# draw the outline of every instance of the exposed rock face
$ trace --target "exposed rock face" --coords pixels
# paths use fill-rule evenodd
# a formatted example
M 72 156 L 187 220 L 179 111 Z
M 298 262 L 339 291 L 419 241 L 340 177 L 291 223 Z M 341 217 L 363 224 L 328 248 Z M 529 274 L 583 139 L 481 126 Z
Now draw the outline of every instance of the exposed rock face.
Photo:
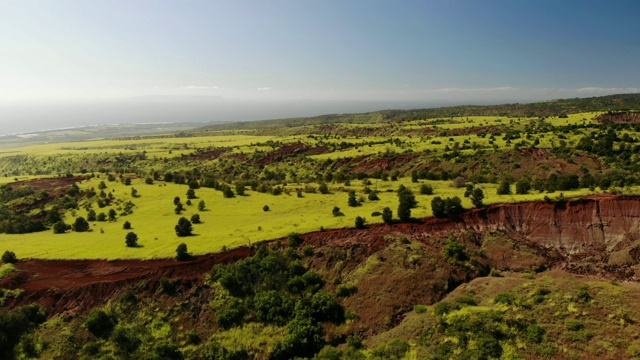
M 459 222 L 441 224 L 445 228 L 449 226 L 476 232 L 501 231 L 517 239 L 523 239 L 550 248 L 554 248 L 564 254 L 579 254 L 595 250 L 612 251 L 622 243 L 638 238 L 640 234 L 640 197 L 629 197 L 600 196 L 555 203 L 535 202 L 498 205 L 464 214 Z
M 609 112 L 598 116 L 594 119 L 601 122 L 629 123 L 636 123 L 640 122 L 640 112 L 632 111 L 623 111 L 619 112 Z

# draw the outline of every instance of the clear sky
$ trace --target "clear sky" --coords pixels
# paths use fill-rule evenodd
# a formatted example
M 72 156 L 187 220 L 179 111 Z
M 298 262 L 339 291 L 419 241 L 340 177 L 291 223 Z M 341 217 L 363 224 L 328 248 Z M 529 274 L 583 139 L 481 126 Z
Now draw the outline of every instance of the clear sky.
M 91 0 L 0 0 L 0 109 L 0 125 L 36 116 L 25 107 L 146 99 L 187 103 L 204 99 L 239 116 L 250 118 L 308 115 L 299 104 L 310 104 L 311 113 L 374 110 L 384 107 L 412 107 L 474 103 L 495 103 L 589 96 L 640 91 L 640 1 L 544 0 L 444 0 L 440 1 L 314 0 L 197 1 Z M 246 112 L 246 104 L 262 104 L 265 116 Z M 148 118 L 121 113 L 121 122 L 141 121 Z M 196 120 L 224 120 L 230 116 L 211 113 Z M 190 114 L 177 112 L 183 121 Z

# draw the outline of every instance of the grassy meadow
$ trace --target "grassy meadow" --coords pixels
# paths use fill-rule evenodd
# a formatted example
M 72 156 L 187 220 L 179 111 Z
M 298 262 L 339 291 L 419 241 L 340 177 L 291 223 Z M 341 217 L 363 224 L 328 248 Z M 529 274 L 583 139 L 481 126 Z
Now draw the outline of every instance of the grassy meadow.
M 302 198 L 297 197 L 295 189 L 303 189 L 306 184 L 287 184 L 286 189 L 290 190 L 290 194 L 274 195 L 247 190 L 247 195 L 224 199 L 222 192 L 207 188 L 196 189 L 197 199 L 192 200 L 192 205 L 185 205 L 188 186 L 158 181 L 150 186 L 140 179 L 134 180 L 131 186 L 126 186 L 119 182 L 106 182 L 108 188 L 104 191 L 113 193 L 116 200 L 112 206 L 98 208 L 94 203 L 93 210 L 106 213 L 112 208 L 120 213 L 122 202 L 131 201 L 135 204 L 132 215 L 118 216 L 117 221 L 91 222 L 91 232 L 55 234 L 51 231 L 28 234 L 2 234 L 2 248 L 12 250 L 22 258 L 77 259 L 97 259 L 154 258 L 173 257 L 178 244 L 185 242 L 192 253 L 201 254 L 220 251 L 224 247 L 234 247 L 282 237 L 294 232 L 303 233 L 333 228 L 353 227 L 355 217 L 360 216 L 366 218 L 367 223 L 381 223 L 381 217 L 370 216 L 375 211 L 381 212 L 384 207 L 390 207 L 395 213 L 399 202 L 395 191 L 401 183 L 413 190 L 419 206 L 412 210 L 412 216 L 419 218 L 432 216 L 430 203 L 434 196 L 446 197 L 459 196 L 467 209 L 472 207 L 470 200 L 463 197 L 464 189 L 451 187 L 451 181 L 423 181 L 413 184 L 407 177 L 396 181 L 369 180 L 371 189 L 378 189 L 380 201 L 368 201 L 361 181 L 351 181 L 351 187 L 340 184 L 330 184 L 331 194 L 304 193 Z M 560 194 L 496 195 L 497 184 L 481 184 L 486 195 L 485 204 L 491 203 L 542 200 L 545 196 L 556 197 Z M 194 236 L 178 237 L 173 229 L 182 215 L 189 219 L 196 213 L 200 214 L 202 224 L 193 224 Z M 80 210 L 67 211 L 64 220 L 67 224 L 72 224 L 76 216 L 87 217 L 87 212 L 80 203 Z M 348 190 L 353 190 L 365 200 L 360 207 L 348 207 Z M 139 238 L 139 247 L 129 248 L 125 246 L 125 236 L 130 231 L 135 232 Z M 103 176 L 79 183 L 81 189 L 97 188 Z M 179 215 L 174 213 L 173 198 L 180 197 L 186 209 Z M 421 195 L 419 187 L 423 183 L 429 183 L 434 189 L 434 195 Z M 565 198 L 590 194 L 587 189 L 563 192 Z M 332 216 L 333 206 L 338 206 L 345 216 Z M 205 202 L 207 208 L 200 213 L 196 204 L 201 200 Z M 123 225 L 126 220 L 132 224 L 132 230 L 124 230 Z M 138 190 L 139 197 L 134 198 L 130 195 L 132 187 Z M 269 211 L 263 211 L 264 204 L 269 207 Z
M 118 217 L 117 221 L 91 222 L 91 232 L 55 234 L 51 230 L 28 234 L 0 234 L 0 250 L 12 250 L 22 258 L 80 259 L 159 258 L 173 256 L 178 243 L 186 242 L 191 253 L 200 254 L 282 237 L 294 232 L 303 233 L 324 229 L 353 227 L 356 216 L 364 217 L 368 224 L 382 222 L 381 216 L 371 216 L 387 206 L 397 213 L 398 201 L 396 191 L 401 184 L 413 190 L 419 205 L 411 211 L 414 218 L 432 217 L 430 203 L 433 197 L 461 197 L 464 207 L 472 208 L 471 200 L 463 197 L 464 188 L 453 188 L 450 180 L 423 180 L 411 182 L 407 172 L 400 173 L 397 181 L 377 179 L 351 180 L 348 187 L 344 181 L 326 180 L 331 192 L 323 194 L 304 191 L 305 187 L 318 187 L 324 165 L 342 159 L 350 160 L 370 156 L 383 158 L 408 153 L 423 155 L 417 165 L 441 164 L 445 167 L 457 164 L 459 159 L 442 156 L 453 149 L 463 156 L 483 156 L 482 151 L 491 154 L 514 150 L 514 146 L 504 134 L 508 131 L 521 133 L 518 146 L 530 146 L 536 140 L 539 148 L 555 148 L 561 141 L 573 146 L 589 128 L 579 129 L 565 135 L 555 132 L 555 127 L 591 124 L 598 113 L 576 113 L 564 118 L 548 117 L 542 127 L 540 118 L 514 118 L 494 116 L 476 116 L 373 123 L 344 122 L 317 128 L 313 126 L 283 127 L 271 130 L 260 129 L 203 131 L 173 136 L 153 136 L 31 145 L 0 150 L 0 185 L 41 177 L 69 174 L 96 174 L 94 178 L 78 183 L 81 190 L 95 189 L 104 180 L 117 201 L 109 207 L 98 208 L 93 200 L 81 199 L 76 210 L 65 210 L 63 220 L 70 226 L 77 216 L 87 217 L 86 205 L 91 206 L 98 213 L 113 209 L 120 213 L 125 202 L 132 201 L 135 205 L 132 214 Z M 222 192 L 209 188 L 196 189 L 197 198 L 178 216 L 174 211 L 173 198 L 179 196 L 185 205 L 188 186 L 162 181 L 149 185 L 144 181 L 151 173 L 184 172 L 206 173 L 212 169 L 223 183 L 229 184 L 261 178 L 268 171 L 284 174 L 285 178 L 277 181 L 266 179 L 269 184 L 281 186 L 285 191 L 280 195 L 248 190 L 245 196 L 224 199 Z M 485 192 L 484 204 L 537 200 L 560 197 L 560 192 L 532 192 L 525 195 L 496 195 L 498 184 L 489 182 L 475 185 Z M 300 143 L 309 148 L 321 146 L 330 150 L 323 153 L 271 160 L 259 165 L 261 159 L 288 143 Z M 203 223 L 194 225 L 194 236 L 180 238 L 173 230 L 182 215 L 189 219 L 197 212 Z M 125 235 L 130 231 L 122 229 L 124 221 L 129 221 L 139 238 L 139 247 L 129 248 L 124 245 Z M 118 181 L 107 181 L 107 173 L 120 173 L 134 179 L 129 187 Z M 348 191 L 355 191 L 363 201 L 360 207 L 347 206 Z M 598 190 L 581 189 L 562 192 L 564 197 L 585 196 Z M 196 157 L 211 150 L 224 150 L 224 156 L 217 159 Z M 434 188 L 434 195 L 420 195 L 420 186 L 426 182 Z M 379 201 L 367 201 L 366 187 L 378 192 Z M 637 187 L 625 186 L 624 193 L 639 193 Z M 199 212 L 196 205 L 203 199 L 207 210 Z M 332 209 L 339 206 L 344 216 L 333 216 Z M 503 128 L 503 134 L 492 135 L 490 129 Z M 132 198 L 131 187 L 138 189 L 139 197 Z M 482 165 L 484 169 L 491 169 L 492 163 Z M 303 191 L 303 197 L 297 197 L 297 191 Z M 265 204 L 271 210 L 263 211 Z

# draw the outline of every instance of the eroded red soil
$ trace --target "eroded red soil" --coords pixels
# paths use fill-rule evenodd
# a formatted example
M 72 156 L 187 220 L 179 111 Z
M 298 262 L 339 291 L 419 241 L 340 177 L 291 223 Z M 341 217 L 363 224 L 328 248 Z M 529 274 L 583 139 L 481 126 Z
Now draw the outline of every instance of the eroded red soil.
M 640 123 L 640 112 L 614 112 L 610 113 L 607 113 L 599 115 L 594 119 L 600 122 L 629 123 Z
M 640 239 L 640 197 L 622 197 L 610 195 L 600 195 L 563 202 L 534 202 L 492 205 L 486 208 L 473 210 L 456 219 L 424 219 L 412 223 L 371 225 L 366 229 L 339 229 L 303 234 L 304 244 L 313 246 L 325 255 L 313 258 L 312 266 L 338 276 L 337 264 L 344 271 L 358 267 L 372 255 L 377 254 L 383 259 L 386 250 L 393 257 L 394 252 L 389 252 L 390 239 L 406 238 L 423 244 L 421 258 L 441 258 L 443 241 L 449 234 L 478 239 L 499 234 L 509 241 L 501 243 L 497 239 L 486 251 L 482 262 L 488 267 L 502 269 L 524 269 L 541 266 L 562 268 L 574 272 L 614 277 L 637 282 Z M 70 311 L 83 311 L 102 302 L 127 287 L 145 281 L 154 286 L 162 278 L 180 279 L 185 284 L 202 284 L 203 277 L 215 264 L 232 262 L 250 256 L 252 249 L 239 248 L 225 253 L 199 256 L 196 260 L 182 263 L 171 259 L 143 261 L 128 260 L 116 261 L 67 261 L 25 260 L 15 264 L 20 271 L 0 280 L 0 287 L 13 289 L 20 288 L 25 291 L 22 297 L 9 303 L 9 307 L 34 302 L 42 303 L 52 314 Z M 400 261 L 400 269 L 415 269 L 394 274 L 385 272 L 378 274 L 371 288 L 372 293 L 384 291 L 379 284 L 384 284 L 401 294 L 412 297 L 413 303 L 424 300 L 431 288 L 415 288 L 401 282 L 407 281 L 441 286 L 441 278 L 458 276 L 464 279 L 469 275 L 450 273 L 436 274 L 436 269 L 445 269 L 446 261 L 435 259 L 437 266 L 408 263 L 409 256 L 417 254 L 408 252 Z M 480 240 L 472 240 L 468 246 L 480 246 Z M 403 313 L 397 308 L 389 309 L 390 314 Z

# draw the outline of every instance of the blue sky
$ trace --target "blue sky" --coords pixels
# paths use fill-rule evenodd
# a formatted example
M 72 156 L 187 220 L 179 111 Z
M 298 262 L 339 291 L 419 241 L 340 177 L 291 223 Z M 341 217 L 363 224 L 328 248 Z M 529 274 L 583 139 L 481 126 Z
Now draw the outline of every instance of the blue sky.
M 285 105 L 297 101 L 324 102 L 370 102 L 418 105 L 523 101 L 640 91 L 640 39 L 640 1 L 543 0 L 351 1 L 240 1 L 136 1 L 128 0 L 36 1 L 0 0 L 0 104 L 67 102 L 124 99 L 141 97 L 184 98 L 206 96 L 223 101 L 254 102 Z

